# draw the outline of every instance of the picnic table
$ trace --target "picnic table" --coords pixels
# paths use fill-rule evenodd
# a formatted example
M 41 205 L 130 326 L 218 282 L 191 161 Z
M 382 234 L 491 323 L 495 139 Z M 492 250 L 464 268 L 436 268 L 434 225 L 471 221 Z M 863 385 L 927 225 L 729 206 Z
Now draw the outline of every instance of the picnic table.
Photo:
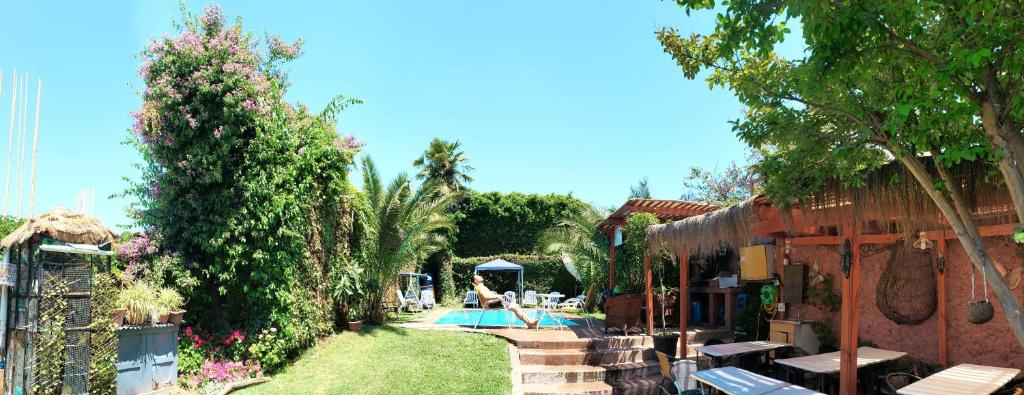
M 694 372 L 691 376 L 699 382 L 714 388 L 724 393 L 734 395 L 760 395 L 764 394 L 777 395 L 791 394 L 796 395 L 815 395 L 820 393 L 802 387 L 761 375 L 742 369 L 734 367 L 724 367 Z
M 911 395 L 951 395 L 962 394 L 966 395 L 991 394 L 1013 379 L 1021 371 L 1018 369 L 969 364 L 961 364 L 927 377 L 897 391 L 898 394 Z
M 751 341 L 747 342 L 727 343 L 696 347 L 697 355 L 703 353 L 712 359 L 712 364 L 714 367 L 716 361 L 726 357 L 737 356 L 755 353 L 762 353 L 783 348 L 791 347 L 791 344 L 767 341 Z

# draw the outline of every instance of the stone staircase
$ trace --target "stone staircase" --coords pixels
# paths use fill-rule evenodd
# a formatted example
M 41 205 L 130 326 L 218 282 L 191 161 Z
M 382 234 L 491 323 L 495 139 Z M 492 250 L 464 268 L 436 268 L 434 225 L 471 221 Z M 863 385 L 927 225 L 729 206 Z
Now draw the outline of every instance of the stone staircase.
M 536 395 L 572 394 L 577 395 L 608 395 L 661 394 L 658 386 L 661 382 L 660 366 L 655 355 L 652 338 L 648 336 L 610 336 L 602 337 L 566 339 L 562 338 L 519 340 L 512 341 L 513 388 L 517 394 Z M 687 332 L 687 348 L 689 358 L 695 355 L 694 349 L 710 338 L 721 338 L 732 335 L 722 331 L 704 331 L 699 329 Z

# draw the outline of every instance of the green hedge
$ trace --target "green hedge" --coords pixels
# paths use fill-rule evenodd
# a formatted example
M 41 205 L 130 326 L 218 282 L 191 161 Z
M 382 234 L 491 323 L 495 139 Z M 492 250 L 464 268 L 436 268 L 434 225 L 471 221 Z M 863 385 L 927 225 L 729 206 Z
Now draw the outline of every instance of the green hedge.
M 557 291 L 565 295 L 574 296 L 582 292 L 580 283 L 567 271 L 558 256 L 504 254 L 492 256 L 463 258 L 454 258 L 452 263 L 455 286 L 460 295 L 458 299 L 460 303 L 466 291 L 472 288 L 471 279 L 475 266 L 498 258 L 524 266 L 524 290 L 534 290 L 540 293 L 552 291 Z M 518 293 L 517 280 L 516 275 L 511 272 L 485 272 L 483 276 L 488 287 L 494 291 L 501 293 L 512 290 Z
M 501 254 L 528 254 L 534 252 L 538 239 L 545 230 L 584 207 L 585 203 L 569 195 L 550 194 L 546 195 L 515 193 L 504 194 L 497 192 L 477 193 L 472 191 L 461 204 L 456 219 L 458 230 L 457 240 L 453 245 L 454 256 L 465 257 L 477 257 Z

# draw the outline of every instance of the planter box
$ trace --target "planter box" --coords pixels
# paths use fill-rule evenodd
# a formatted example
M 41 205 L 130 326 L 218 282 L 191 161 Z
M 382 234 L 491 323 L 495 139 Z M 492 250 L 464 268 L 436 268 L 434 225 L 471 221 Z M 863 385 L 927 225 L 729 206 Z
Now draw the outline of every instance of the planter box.
M 131 395 L 145 393 L 167 386 L 176 385 L 178 373 L 177 368 L 177 357 L 178 325 L 156 325 L 137 327 L 131 326 L 123 327 L 117 331 L 118 337 L 118 355 L 116 365 L 118 372 L 117 381 L 117 395 Z

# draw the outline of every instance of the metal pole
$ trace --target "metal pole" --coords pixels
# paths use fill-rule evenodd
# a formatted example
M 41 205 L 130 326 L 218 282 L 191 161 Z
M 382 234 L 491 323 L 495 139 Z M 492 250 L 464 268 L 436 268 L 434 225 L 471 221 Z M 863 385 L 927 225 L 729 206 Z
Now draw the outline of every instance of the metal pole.
M 17 88 L 18 82 L 16 68 L 14 72 L 12 87 L 11 112 L 10 119 L 9 133 L 8 156 L 4 200 L 4 214 L 5 216 L 9 215 L 9 205 L 10 183 L 13 149 L 13 143 L 15 120 L 17 97 L 18 97 Z
M 34 125 L 34 135 L 32 151 L 32 158 L 30 186 L 28 218 L 32 218 L 34 209 L 34 204 L 36 180 L 36 165 L 38 148 L 40 104 L 41 88 L 41 76 L 38 80 L 35 116 Z

